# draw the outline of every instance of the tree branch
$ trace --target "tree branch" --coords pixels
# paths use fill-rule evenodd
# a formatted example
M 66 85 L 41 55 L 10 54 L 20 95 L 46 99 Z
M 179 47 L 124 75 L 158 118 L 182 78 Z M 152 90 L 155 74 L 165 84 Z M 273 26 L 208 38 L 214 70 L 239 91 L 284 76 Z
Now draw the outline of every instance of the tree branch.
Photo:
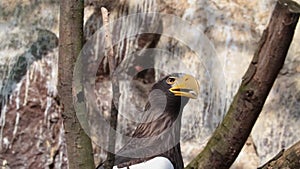
M 116 133 L 115 133 L 117 126 L 118 114 L 118 110 L 116 106 L 117 103 L 118 105 L 119 91 L 119 83 L 117 77 L 113 75 L 116 67 L 115 57 L 113 49 L 111 33 L 109 27 L 109 14 L 106 8 L 102 7 L 101 8 L 103 22 L 104 28 L 105 26 L 105 51 L 107 59 L 109 64 L 109 68 L 113 92 L 113 98 L 111 102 L 111 111 L 110 122 L 109 141 L 107 156 L 107 158 L 104 164 L 104 168 L 108 169 L 112 169 L 114 164 L 115 158 L 115 153 L 114 155 L 115 150 L 116 138 Z
M 267 28 L 264 32 L 252 61 L 250 64 L 248 69 L 243 78 L 242 83 L 222 123 L 217 128 L 204 149 L 186 168 L 187 169 L 201 168 L 220 169 L 225 169 L 230 167 L 238 155 L 247 139 L 251 131 L 253 126 L 259 115 L 270 90 L 278 74 L 284 63 L 284 61 L 294 34 L 294 30 L 298 22 L 299 14 L 294 13 L 289 10 L 286 4 L 277 3 L 272 14 L 271 19 Z
M 64 124 L 65 132 L 65 136 L 67 147 L 69 166 L 69 168 L 74 169 L 94 169 L 95 167 L 93 158 L 92 147 L 91 141 L 89 137 L 82 128 L 78 120 L 73 104 L 72 90 L 72 86 L 74 66 L 76 60 L 82 48 L 83 42 L 83 0 L 76 1 L 72 0 L 65 0 L 60 2 L 60 10 L 59 41 L 59 52 L 58 85 L 58 89 L 59 97 L 64 106 L 63 115 Z
M 291 147 L 285 151 L 279 151 L 281 152 L 274 157 L 276 158 L 274 158 L 261 167 L 257 168 L 260 169 L 269 169 L 288 168 L 292 168 L 297 169 L 295 168 L 300 168 L 300 141 L 299 141 Z
M 102 18 L 104 27 L 105 27 L 105 46 L 106 56 L 108 60 L 109 64 L 110 73 L 111 77 L 115 69 L 115 64 L 114 53 L 113 49 L 111 33 L 109 27 L 109 14 L 107 9 L 103 7 L 101 7 Z

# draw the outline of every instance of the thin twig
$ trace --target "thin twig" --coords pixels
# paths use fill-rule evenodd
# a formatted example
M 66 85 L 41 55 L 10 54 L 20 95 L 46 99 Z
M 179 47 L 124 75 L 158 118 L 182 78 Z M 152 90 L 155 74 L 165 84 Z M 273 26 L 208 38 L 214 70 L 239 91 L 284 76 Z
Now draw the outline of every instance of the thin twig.
M 115 155 L 114 153 L 115 151 L 116 134 L 115 133 L 117 126 L 117 122 L 118 112 L 116 104 L 118 103 L 119 93 L 119 89 L 118 80 L 116 76 L 113 76 L 116 66 L 115 58 L 113 49 L 111 33 L 109 27 L 109 14 L 106 8 L 102 7 L 101 8 L 103 23 L 105 30 L 105 50 L 106 55 L 109 65 L 110 75 L 112 84 L 113 92 L 113 98 L 111 102 L 111 110 L 110 125 L 111 125 L 109 133 L 109 142 L 107 156 L 106 162 L 104 164 L 104 168 L 108 169 L 112 169 L 114 165 Z
M 107 9 L 103 7 L 101 7 L 101 11 L 102 15 L 103 23 L 105 30 L 105 51 L 107 52 L 106 55 L 109 63 L 110 75 L 112 76 L 113 73 L 115 69 L 115 63 L 113 47 L 112 42 L 111 34 L 109 26 L 109 14 Z

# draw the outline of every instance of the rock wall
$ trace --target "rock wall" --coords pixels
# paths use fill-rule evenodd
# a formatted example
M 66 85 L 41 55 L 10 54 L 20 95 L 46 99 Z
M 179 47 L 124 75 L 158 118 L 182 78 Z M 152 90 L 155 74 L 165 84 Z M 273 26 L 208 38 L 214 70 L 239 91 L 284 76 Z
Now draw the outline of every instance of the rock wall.
M 263 30 L 267 24 L 275 2 L 271 0 L 264 1 L 236 0 L 232 1 L 216 0 L 202 1 L 188 0 L 164 1 L 158 0 L 145 3 L 141 1 L 130 1 L 127 12 L 131 14 L 138 10 L 143 11 L 161 12 L 163 14 L 172 14 L 190 23 L 204 34 L 215 49 L 215 55 L 206 57 L 214 57 L 218 60 L 224 81 L 221 85 L 218 75 L 208 76 L 204 73 L 214 68 L 206 69 L 202 67 L 206 62 L 196 59 L 197 54 L 176 39 L 163 36 L 157 46 L 172 56 L 154 58 L 154 65 L 167 72 L 178 71 L 178 65 L 170 66 L 170 60 L 179 58 L 184 63 L 183 70 L 187 70 L 187 66 L 190 72 L 198 72 L 197 76 L 204 85 L 211 79 L 217 79 L 216 84 L 222 86 L 220 95 L 212 95 L 214 87 L 203 87 L 200 100 L 201 104 L 197 102 L 191 102 L 185 111 L 183 119 L 182 140 L 183 156 L 186 164 L 200 151 L 217 125 L 224 115 L 241 81 L 242 76 L 246 70 L 251 59 Z M 298 128 L 300 124 L 300 83 L 299 79 L 300 65 L 300 52 L 299 48 L 300 36 L 300 29 L 298 24 L 295 36 L 286 60 L 285 65 L 275 83 L 262 112 L 252 131 L 251 136 L 245 145 L 241 153 L 232 168 L 254 168 L 270 159 L 282 149 L 288 147 L 300 139 L 300 134 Z M 49 30 L 58 36 L 59 2 L 55 0 L 37 1 L 5 0 L 0 2 L 0 85 L 5 80 L 18 58 L 27 51 L 38 38 L 38 29 L 44 29 Z M 1 116 L 1 132 L 2 146 L 7 143 L 6 139 L 10 130 L 4 124 L 11 120 L 16 123 L 17 110 L 15 106 L 16 94 L 23 88 L 15 88 L 12 99 L 6 107 L 6 112 L 12 116 Z M 86 22 L 99 6 L 104 5 L 110 10 L 121 7 L 117 5 L 126 2 L 96 1 L 86 1 L 85 16 Z M 125 92 L 120 101 L 122 110 L 128 103 L 123 101 L 133 96 Z M 45 107 L 37 107 L 40 119 L 44 119 Z M 33 118 L 27 114 L 19 112 L 20 121 Z M 53 56 L 49 66 L 55 67 L 57 50 L 53 50 L 56 52 Z M 104 157 L 102 151 L 95 150 L 96 160 Z M 8 164 L 3 150 L 0 155 L 0 162 Z M 46 88 L 55 88 L 56 84 L 44 81 Z M 18 85 L 25 84 L 28 72 Z M 192 32 L 186 30 L 184 36 L 193 36 Z M 170 21 L 164 19 L 163 24 L 165 28 Z M 46 97 L 41 97 L 43 101 L 39 104 L 46 103 Z M 22 132 L 24 128 L 16 128 L 17 132 Z M 42 65 L 46 62 L 42 60 L 36 63 Z M 138 8 L 132 4 L 141 3 Z M 47 92 L 42 92 L 41 95 L 47 95 Z M 106 104 L 102 106 L 106 106 L 105 110 L 109 110 Z M 60 152 L 65 152 L 63 146 Z M 44 160 L 45 165 L 50 161 Z M 126 85 L 122 89 L 129 89 Z M 126 127 L 130 134 L 130 127 Z M 108 95 L 106 90 L 103 95 Z M 54 122 L 61 125 L 60 121 Z M 31 96 L 36 99 L 40 97 Z M 214 109 L 207 108 L 212 106 Z

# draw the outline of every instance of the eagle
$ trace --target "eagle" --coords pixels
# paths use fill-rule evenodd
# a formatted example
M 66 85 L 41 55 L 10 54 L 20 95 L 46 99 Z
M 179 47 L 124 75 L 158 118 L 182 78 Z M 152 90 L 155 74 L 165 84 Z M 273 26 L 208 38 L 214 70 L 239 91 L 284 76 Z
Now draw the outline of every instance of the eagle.
M 118 168 L 131 169 L 176 169 L 183 169 L 184 165 L 181 153 L 180 141 L 181 118 L 183 109 L 190 99 L 197 99 L 199 92 L 199 85 L 197 80 L 191 75 L 183 73 L 174 73 L 166 76 L 153 85 L 149 93 L 148 99 L 140 122 L 137 126 L 131 138 L 116 154 L 114 164 L 114 169 Z M 104 169 L 103 162 L 96 169 Z

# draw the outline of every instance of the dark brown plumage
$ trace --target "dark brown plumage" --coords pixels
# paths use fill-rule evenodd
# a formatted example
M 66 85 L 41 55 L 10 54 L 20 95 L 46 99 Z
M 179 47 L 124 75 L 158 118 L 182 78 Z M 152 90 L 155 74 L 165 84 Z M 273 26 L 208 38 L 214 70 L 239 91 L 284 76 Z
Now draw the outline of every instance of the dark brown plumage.
M 180 146 L 180 134 L 182 110 L 190 98 L 196 98 L 197 96 L 199 87 L 197 82 L 191 75 L 175 73 L 177 74 L 172 74 L 166 77 L 154 84 L 150 92 L 141 123 L 137 127 L 129 142 L 116 153 L 115 164 L 119 167 L 127 167 L 134 164 L 140 163 L 159 156 L 168 158 L 175 169 L 183 169 L 183 163 Z M 101 169 L 100 165 L 98 169 Z

